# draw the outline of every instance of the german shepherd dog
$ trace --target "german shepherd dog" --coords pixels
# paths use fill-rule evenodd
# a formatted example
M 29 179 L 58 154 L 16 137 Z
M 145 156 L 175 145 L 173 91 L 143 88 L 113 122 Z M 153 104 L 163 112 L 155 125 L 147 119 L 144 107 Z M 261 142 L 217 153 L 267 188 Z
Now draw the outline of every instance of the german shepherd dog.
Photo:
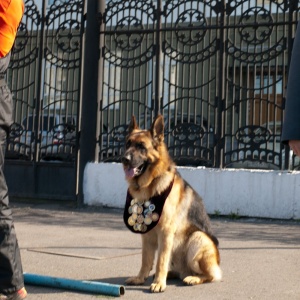
M 217 238 L 212 234 L 210 221 L 201 198 L 191 186 L 177 172 L 175 164 L 169 155 L 164 139 L 164 123 L 162 115 L 158 115 L 149 130 L 143 130 L 138 127 L 134 115 L 129 125 L 129 133 L 126 139 L 126 147 L 122 162 L 126 179 L 129 185 L 124 213 L 124 221 L 127 227 L 134 232 L 142 234 L 142 266 L 137 276 L 126 280 L 127 285 L 142 285 L 148 277 L 153 265 L 156 251 L 158 251 L 155 276 L 150 288 L 150 292 L 165 292 L 167 278 L 180 277 L 186 285 L 192 285 L 221 280 L 222 276 Z

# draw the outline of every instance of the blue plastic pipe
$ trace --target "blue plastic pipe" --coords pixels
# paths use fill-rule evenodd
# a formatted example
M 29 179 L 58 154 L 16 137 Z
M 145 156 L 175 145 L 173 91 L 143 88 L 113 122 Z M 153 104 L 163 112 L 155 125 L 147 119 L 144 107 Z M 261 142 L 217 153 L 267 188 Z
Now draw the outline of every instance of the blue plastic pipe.
M 64 289 L 81 291 L 82 292 L 86 292 L 93 293 L 118 297 L 125 294 L 125 287 L 123 286 L 105 283 L 92 281 L 85 281 L 54 277 L 47 276 L 41 275 L 28 273 L 24 272 L 24 280 L 25 284 L 34 285 L 45 286 Z

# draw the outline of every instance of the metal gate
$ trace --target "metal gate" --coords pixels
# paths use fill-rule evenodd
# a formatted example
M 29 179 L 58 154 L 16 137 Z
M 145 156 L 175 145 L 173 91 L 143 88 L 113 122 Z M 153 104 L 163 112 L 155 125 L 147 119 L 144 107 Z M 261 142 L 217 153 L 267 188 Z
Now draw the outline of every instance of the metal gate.
M 92 160 L 104 162 L 119 161 L 122 154 L 128 123 L 132 115 L 136 116 L 141 127 L 149 127 L 152 120 L 158 113 L 163 114 L 165 122 L 165 140 L 174 159 L 180 165 L 205 166 L 217 168 L 249 168 L 278 169 L 299 168 L 299 160 L 290 156 L 288 147 L 284 148 L 280 143 L 280 139 L 289 61 L 297 22 L 299 18 L 299 1 L 273 0 L 189 0 L 154 0 L 88 0 L 86 7 L 84 0 L 27 0 L 25 13 L 15 45 L 7 78 L 15 99 L 15 122 L 12 127 L 8 145 L 5 171 L 11 195 L 34 198 L 70 199 L 82 198 L 82 184 L 85 163 Z M 83 50 L 83 35 L 86 44 Z
M 290 53 L 296 25 L 299 15 L 299 1 L 257 0 L 202 1 L 182 0 L 153 1 L 149 0 L 135 1 L 125 1 L 109 1 L 99 14 L 101 48 L 100 52 L 99 87 L 98 146 L 97 151 L 99 161 L 120 161 L 128 123 L 132 115 L 136 116 L 141 127 L 149 127 L 153 117 L 159 113 L 163 114 L 165 121 L 165 140 L 174 159 L 180 165 L 185 165 L 234 168 L 284 169 L 289 167 L 289 150 L 280 144 L 281 127 L 284 107 L 284 92 L 286 86 Z M 299 167 L 299 160 L 293 159 L 293 168 Z
M 7 76 L 9 85 L 14 96 L 15 112 L 14 124 L 12 125 L 7 148 L 5 172 L 11 196 L 20 196 L 24 198 L 47 198 L 65 200 L 76 200 L 78 134 L 79 128 L 78 116 L 81 93 L 82 44 L 84 28 L 84 1 L 80 0 L 59 1 L 43 0 L 37 1 L 26 0 L 25 5 L 25 12 L 20 26 Z

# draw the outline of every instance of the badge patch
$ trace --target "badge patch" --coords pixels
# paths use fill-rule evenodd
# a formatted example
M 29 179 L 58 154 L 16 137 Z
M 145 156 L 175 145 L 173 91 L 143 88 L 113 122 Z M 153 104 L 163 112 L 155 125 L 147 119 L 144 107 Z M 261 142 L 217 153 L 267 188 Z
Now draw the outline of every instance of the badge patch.
M 133 199 L 128 189 L 123 218 L 126 225 L 132 232 L 142 234 L 148 232 L 155 227 L 158 223 L 166 200 L 172 188 L 174 179 L 167 189 L 161 194 L 153 197 L 144 201 L 143 200 Z

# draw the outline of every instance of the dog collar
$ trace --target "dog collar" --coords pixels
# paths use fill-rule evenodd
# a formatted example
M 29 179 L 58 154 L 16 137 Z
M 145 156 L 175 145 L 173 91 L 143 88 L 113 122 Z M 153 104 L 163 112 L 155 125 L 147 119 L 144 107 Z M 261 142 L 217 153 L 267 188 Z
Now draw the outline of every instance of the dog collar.
M 135 233 L 143 234 L 148 232 L 154 228 L 158 223 L 166 200 L 173 186 L 174 178 L 168 188 L 164 192 L 145 201 L 143 200 L 134 199 L 131 195 L 128 188 L 123 218 L 125 223 L 128 229 Z

